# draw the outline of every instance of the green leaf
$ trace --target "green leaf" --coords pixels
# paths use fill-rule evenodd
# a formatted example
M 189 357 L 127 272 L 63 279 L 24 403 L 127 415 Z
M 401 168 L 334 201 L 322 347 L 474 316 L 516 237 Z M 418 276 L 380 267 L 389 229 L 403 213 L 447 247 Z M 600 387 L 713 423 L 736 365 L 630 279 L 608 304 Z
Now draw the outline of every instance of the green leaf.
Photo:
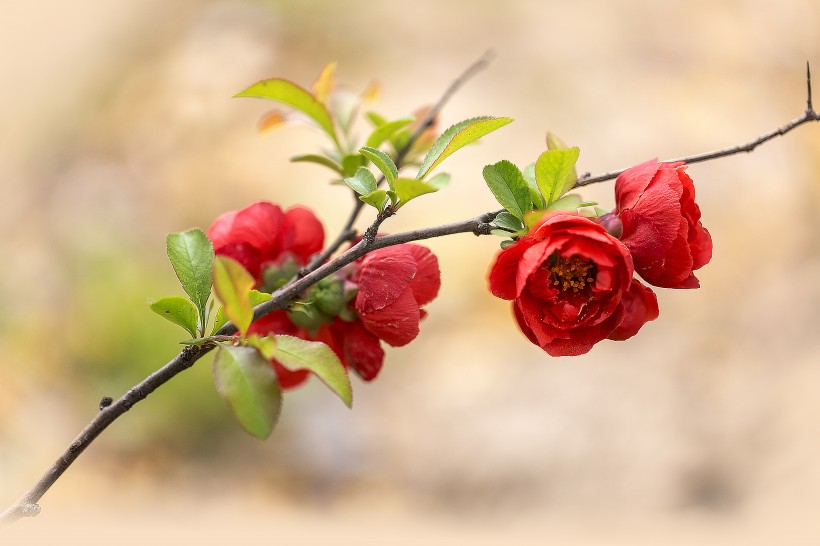
M 375 127 L 377 128 L 388 123 L 387 119 L 379 114 L 371 111 L 366 113 L 365 116 L 371 123 Z
M 547 132 L 546 138 L 546 142 L 548 150 L 561 150 L 569 148 L 558 136 L 551 132 Z
M 290 158 L 290 162 L 305 162 L 318 164 L 326 167 L 341 175 L 343 172 L 342 166 L 328 157 L 316 154 L 309 154 L 296 156 Z
M 483 170 L 483 175 L 490 189 L 500 204 L 519 220 L 523 220 L 525 213 L 532 209 L 532 202 L 528 185 L 518 167 L 505 159 L 493 165 L 487 165 Z
M 582 205 L 582 200 L 580 196 L 576 194 L 567 194 L 552 202 L 545 210 L 552 211 L 558 210 L 561 211 L 568 211 L 575 212 Z
M 213 372 L 217 391 L 226 402 L 240 425 L 249 433 L 261 439 L 268 438 L 273 430 L 281 412 L 282 404 L 282 394 L 272 364 L 253 347 L 235 346 L 219 346 L 213 362 Z
M 338 149 L 340 146 L 334 128 L 332 119 L 328 110 L 313 94 L 301 87 L 287 80 L 279 78 L 273 78 L 258 82 L 235 95 L 235 97 L 251 97 L 271 99 L 288 105 L 300 111 L 316 122 L 319 127 L 325 131 Z
M 272 298 L 270 293 L 251 290 L 249 297 L 251 306 L 254 307 Z M 220 328 L 226 324 L 229 320 L 224 311 L 224 306 L 220 306 L 217 312 L 214 324 L 212 330 L 212 335 L 216 333 Z
M 366 195 L 363 195 L 359 197 L 360 200 L 374 207 L 381 212 L 384 208 L 388 200 L 388 194 L 385 190 L 377 189 Z
M 354 176 L 352 177 L 345 178 L 344 181 L 347 185 L 359 194 L 366 196 L 377 190 L 377 182 L 373 174 L 365 167 L 359 167 Z
M 367 139 L 365 145 L 366 147 L 377 148 L 385 141 L 391 138 L 399 130 L 413 122 L 414 118 L 403 118 L 390 122 L 378 124 L 376 128 Z M 368 116 L 372 114 L 371 112 Z
M 343 157 L 341 163 L 343 176 L 347 177 L 354 176 L 358 169 L 364 166 L 367 161 L 365 157 L 358 153 L 348 154 Z
M 577 147 L 567 149 L 559 150 L 549 150 L 541 154 L 536 162 L 535 169 L 535 176 L 538 187 L 547 205 L 558 199 L 572 187 L 576 181 L 575 172 L 575 166 L 580 152 Z
M 237 328 L 243 337 L 253 319 L 253 307 L 250 301 L 250 293 L 255 283 L 254 279 L 241 264 L 230 258 L 223 256 L 219 256 L 214 260 L 213 271 L 213 283 L 216 296 L 222 303 L 225 315 Z
M 308 341 L 285 335 L 274 335 L 276 343 L 274 358 L 291 371 L 306 369 L 318 376 L 333 392 L 337 394 L 348 407 L 352 406 L 352 391 L 347 371 L 333 351 L 325 343 Z
M 438 191 L 438 188 L 420 180 L 414 179 L 397 178 L 394 183 L 396 192 L 399 202 L 399 207 L 416 198 L 422 195 Z
M 214 251 L 212 243 L 201 229 L 196 228 L 183 232 L 169 234 L 166 239 L 167 253 L 172 266 L 183 288 L 198 310 L 200 329 L 203 333 L 207 317 L 207 302 L 211 292 L 211 270 L 214 259 Z
M 450 155 L 459 149 L 508 124 L 514 120 L 505 117 L 499 118 L 484 116 L 463 121 L 449 128 L 436 140 L 423 161 L 416 178 L 423 179 L 429 172 Z
M 530 194 L 532 202 L 536 208 L 541 209 L 545 207 L 544 199 L 541 195 L 536 182 L 535 175 L 535 163 L 531 163 L 524 168 L 522 174 L 530 189 Z
M 513 245 L 516 241 L 509 239 L 500 242 L 500 248 L 505 249 Z
M 369 159 L 383 174 L 390 188 L 393 189 L 393 182 L 398 176 L 398 170 L 392 159 L 385 153 L 375 148 L 363 147 L 358 151 L 363 155 Z
M 494 218 L 493 223 L 495 225 L 510 232 L 515 233 L 524 229 L 525 227 L 521 219 L 508 212 L 501 212 Z
M 182 327 L 194 338 L 197 336 L 198 312 L 196 308 L 192 302 L 185 298 L 180 296 L 171 296 L 162 298 L 151 303 L 150 308 L 151 310 L 175 324 Z
M 436 188 L 438 190 L 442 189 L 448 185 L 449 185 L 451 177 L 448 173 L 438 173 L 431 178 L 425 182 L 429 185 Z

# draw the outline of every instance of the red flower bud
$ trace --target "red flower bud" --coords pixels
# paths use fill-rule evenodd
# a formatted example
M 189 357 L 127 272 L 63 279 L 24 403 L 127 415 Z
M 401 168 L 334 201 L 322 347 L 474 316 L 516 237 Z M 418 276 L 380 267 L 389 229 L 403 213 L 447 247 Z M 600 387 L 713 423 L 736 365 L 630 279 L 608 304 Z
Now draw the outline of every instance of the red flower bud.
M 623 233 L 620 239 L 632 254 L 636 272 L 649 283 L 656 286 L 672 288 L 697 288 L 699 283 L 693 272 L 710 261 L 712 253 L 712 239 L 700 222 L 701 212 L 695 201 L 695 191 L 693 181 L 685 172 L 686 166 L 682 163 L 660 163 L 655 159 L 631 168 L 621 174 L 616 180 L 615 189 L 617 206 L 615 212 L 623 221 Z

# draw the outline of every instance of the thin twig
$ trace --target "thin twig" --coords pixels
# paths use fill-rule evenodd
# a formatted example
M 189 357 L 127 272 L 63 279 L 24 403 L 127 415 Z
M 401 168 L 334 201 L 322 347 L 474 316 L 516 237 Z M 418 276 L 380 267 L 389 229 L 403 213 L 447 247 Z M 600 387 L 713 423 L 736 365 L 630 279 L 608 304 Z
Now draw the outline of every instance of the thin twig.
M 159 387 L 181 372 L 189 368 L 203 356 L 213 349 L 213 344 L 187 346 L 173 359 L 98 413 L 29 491 L 0 515 L 0 524 L 9 524 L 21 518 L 36 516 L 40 510 L 38 502 L 41 498 L 86 448 L 113 422 Z M 272 298 L 254 309 L 254 321 L 275 310 L 284 308 L 293 298 L 317 282 L 373 250 L 412 241 L 460 233 L 489 234 L 490 222 L 498 212 L 491 212 L 460 222 L 374 238 L 364 238 L 358 243 L 332 260 L 323 264 L 315 270 L 272 294 Z M 367 230 L 374 234 L 378 231 L 379 225 L 391 214 L 383 212 Z M 236 333 L 236 328 L 229 322 L 217 332 L 216 336 L 228 336 Z
M 702 162 L 746 152 L 751 152 L 762 144 L 774 138 L 784 135 L 797 127 L 806 123 L 820 120 L 820 115 L 813 109 L 812 100 L 810 70 L 807 62 L 806 82 L 807 88 L 807 107 L 801 116 L 780 127 L 765 134 L 743 145 L 738 145 L 715 151 L 664 161 L 668 162 L 684 162 L 688 164 Z M 591 177 L 590 172 L 581 176 L 575 184 L 574 188 L 614 179 L 627 169 L 619 169 Z
M 454 80 L 427 114 L 403 147 L 397 153 L 393 163 L 400 169 L 404 160 L 411 149 L 421 136 L 433 123 L 444 107 L 460 88 L 478 73 L 487 67 L 495 56 L 493 50 L 487 50 L 483 55 Z M 353 227 L 365 203 L 358 199 L 358 195 L 354 194 L 355 201 L 352 211 L 336 239 L 322 252 L 312 257 L 307 267 L 299 275 L 304 276 L 329 259 L 343 244 L 354 240 L 357 234 Z M 384 175 L 377 182 L 377 187 L 384 182 Z

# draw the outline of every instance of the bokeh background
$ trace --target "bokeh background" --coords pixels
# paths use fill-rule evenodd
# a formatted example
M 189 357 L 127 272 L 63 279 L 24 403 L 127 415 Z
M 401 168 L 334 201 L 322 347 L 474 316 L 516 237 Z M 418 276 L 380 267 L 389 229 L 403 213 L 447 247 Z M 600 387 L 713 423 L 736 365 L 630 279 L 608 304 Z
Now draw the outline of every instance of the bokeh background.
M 319 133 L 301 125 L 260 136 L 254 125 L 271 104 L 229 97 L 254 81 L 277 74 L 308 86 L 328 61 L 339 61 L 339 80 L 356 90 L 377 79 L 384 89 L 376 109 L 395 119 L 435 100 L 458 73 L 491 47 L 497 59 L 453 98 L 442 116 L 444 125 L 480 114 L 512 116 L 517 122 L 445 162 L 455 181 L 445 192 L 420 200 L 389 222 L 390 232 L 458 220 L 495 208 L 480 176 L 483 165 L 506 157 L 523 166 L 538 157 L 548 128 L 582 150 L 580 169 L 596 173 L 658 157 L 668 159 L 745 142 L 799 115 L 805 106 L 804 62 L 810 60 L 820 73 L 820 4 L 809 0 L 526 1 L 433 1 L 74 0 L 0 3 L 0 257 L 0 504 L 7 506 L 32 484 L 94 414 L 100 397 L 120 394 L 178 352 L 181 331 L 150 313 L 147 300 L 180 292 L 164 254 L 164 234 L 210 223 L 217 214 L 261 199 L 312 206 L 333 235 L 347 214 L 348 196 L 318 167 L 287 161 L 322 144 Z M 134 408 L 99 438 L 43 499 L 43 514 L 0 532 L 2 544 L 102 543 L 213 544 L 253 538 L 294 544 L 812 544 L 820 534 L 820 224 L 820 126 L 807 126 L 752 153 L 690 167 L 704 216 L 715 242 L 714 262 L 698 273 L 703 288 L 693 291 L 658 290 L 662 316 L 627 343 L 604 342 L 583 358 L 553 359 L 528 343 L 511 321 L 509 305 L 488 295 L 484 277 L 499 240 L 462 235 L 428 242 L 441 260 L 444 287 L 413 345 L 389 351 L 386 367 L 373 385 L 356 382 L 353 412 L 315 383 L 288 396 L 282 420 L 270 440 L 262 443 L 240 432 L 213 388 L 208 358 Z M 585 189 L 584 196 L 612 206 L 612 184 Z

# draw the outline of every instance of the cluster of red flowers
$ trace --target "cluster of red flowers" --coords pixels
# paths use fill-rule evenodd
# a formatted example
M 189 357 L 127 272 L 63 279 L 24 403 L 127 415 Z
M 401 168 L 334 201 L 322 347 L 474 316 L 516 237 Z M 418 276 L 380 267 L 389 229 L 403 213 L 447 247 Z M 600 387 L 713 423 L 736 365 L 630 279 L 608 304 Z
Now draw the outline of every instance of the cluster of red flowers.
M 414 244 L 404 244 L 374 251 L 319 283 L 304 296 L 304 305 L 290 310 L 277 310 L 253 322 L 248 333 L 293 335 L 304 339 L 324 342 L 333 349 L 343 364 L 368 382 L 377 376 L 382 366 L 384 355 L 380 340 L 397 347 L 413 341 L 419 332 L 419 323 L 426 313 L 420 308 L 434 299 L 440 289 L 440 273 L 436 256 L 428 248 Z M 273 291 L 294 275 L 324 245 L 324 230 L 313 212 L 303 207 L 293 207 L 285 211 L 270 202 L 257 202 L 239 211 L 232 211 L 219 216 L 207 232 L 216 254 L 231 257 L 244 266 L 254 277 L 260 290 Z M 302 370 L 294 372 L 273 361 L 281 386 L 286 389 L 298 386 L 306 380 L 309 372 Z
M 711 237 L 700 221 L 700 211 L 694 200 L 694 186 L 682 163 L 662 163 L 652 160 L 629 169 L 618 177 L 615 184 L 616 208 L 611 213 L 592 219 L 573 213 L 551 213 L 544 216 L 524 237 L 500 252 L 489 272 L 490 291 L 497 297 L 513 301 L 514 314 L 523 333 L 552 356 L 583 355 L 602 339 L 624 340 L 636 334 L 645 323 L 659 317 L 658 303 L 654 292 L 634 277 L 635 272 L 651 285 L 672 288 L 695 288 L 700 285 L 693 272 L 709 262 L 712 251 Z

